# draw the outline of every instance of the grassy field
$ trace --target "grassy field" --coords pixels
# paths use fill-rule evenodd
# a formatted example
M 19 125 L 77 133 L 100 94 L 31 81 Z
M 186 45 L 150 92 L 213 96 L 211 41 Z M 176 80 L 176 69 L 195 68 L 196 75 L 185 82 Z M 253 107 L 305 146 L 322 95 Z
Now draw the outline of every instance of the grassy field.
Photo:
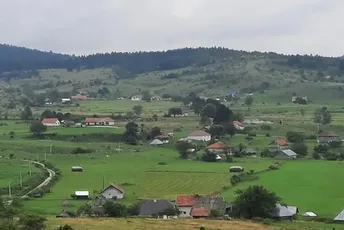
M 259 230 L 264 230 L 275 229 L 269 226 L 265 226 L 261 224 L 252 223 L 248 222 L 232 221 L 200 220 L 166 220 L 144 219 L 65 219 L 61 220 L 55 219 L 49 219 L 47 223 L 49 227 L 48 230 L 56 229 L 57 226 L 63 224 L 67 224 L 71 226 L 77 230 L 92 230 L 96 228 L 100 230 L 106 230 L 110 229 L 123 230 L 121 229 L 130 230 L 144 230 L 148 229 L 153 230 L 194 230 L 199 229 L 203 226 L 207 230 L 244 230 L 253 228 Z
M 144 230 L 148 229 L 153 230 L 196 230 L 203 226 L 207 230 L 248 230 L 252 229 L 263 230 L 334 230 L 344 230 L 344 225 L 338 224 L 333 224 L 310 222 L 302 222 L 298 221 L 292 222 L 272 222 L 268 225 L 265 225 L 257 223 L 233 220 L 229 221 L 207 220 L 198 219 L 188 220 L 167 220 L 145 219 L 132 219 L 128 218 L 124 219 L 59 219 L 51 218 L 47 220 L 48 230 L 54 230 L 60 225 L 67 224 L 78 230 L 90 230 L 96 228 L 100 230 L 116 229 L 140 230 L 140 229 Z
M 33 165 L 31 165 L 31 170 L 32 174 L 30 176 L 29 171 L 29 163 L 15 159 L 0 159 L 0 187 L 7 188 L 8 188 L 10 182 L 12 186 L 21 184 L 20 183 L 20 172 L 22 176 L 23 185 L 25 186 L 27 180 L 31 179 L 36 177 L 36 175 L 41 173 L 41 170 L 37 168 Z
M 62 176 L 61 180 L 57 182 L 52 191 L 41 199 L 34 200 L 27 203 L 27 209 L 45 214 L 55 214 L 59 211 L 61 203 L 66 199 L 70 199 L 70 195 L 77 190 L 89 190 L 94 197 L 102 188 L 103 178 L 104 176 L 106 185 L 111 182 L 122 186 L 125 191 L 125 197 L 122 202 L 127 203 L 133 203 L 140 199 L 144 199 L 165 198 L 170 200 L 174 200 L 176 195 L 181 194 L 206 194 L 220 192 L 224 186 L 229 186 L 230 175 L 228 172 L 228 167 L 239 164 L 248 169 L 257 170 L 261 170 L 266 168 L 273 162 L 270 160 L 252 160 L 242 159 L 238 162 L 232 163 L 211 163 L 187 161 L 179 159 L 178 154 L 173 150 L 165 148 L 152 148 L 142 152 L 136 153 L 125 152 L 118 154 L 113 154 L 108 157 L 104 155 L 80 156 L 64 156 L 54 155 L 49 158 L 50 161 L 55 163 L 62 171 Z M 70 169 L 75 165 L 81 165 L 85 168 L 83 173 L 72 173 Z M 84 202 L 70 202 L 76 207 Z M 167 165 L 158 165 L 159 161 Z
M 344 187 L 344 182 L 337 180 L 338 176 L 342 174 L 344 170 L 344 166 L 343 162 L 315 161 L 304 160 L 302 161 L 293 161 L 285 163 L 278 171 L 259 174 L 259 181 L 244 183 L 234 187 L 237 189 L 242 189 L 250 185 L 262 185 L 270 190 L 275 192 L 282 198 L 284 202 L 290 205 L 297 205 L 301 214 L 307 211 L 312 211 L 321 216 L 333 218 L 343 209 L 343 205 L 344 199 L 342 195 L 342 190 Z M 234 189 L 231 189 L 223 195 L 229 199 L 234 199 Z

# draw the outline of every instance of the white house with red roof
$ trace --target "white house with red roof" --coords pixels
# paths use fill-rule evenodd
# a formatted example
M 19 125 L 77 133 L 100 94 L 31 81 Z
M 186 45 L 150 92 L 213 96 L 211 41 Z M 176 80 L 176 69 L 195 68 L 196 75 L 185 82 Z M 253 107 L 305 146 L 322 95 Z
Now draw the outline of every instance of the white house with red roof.
M 109 199 L 114 199 L 116 196 L 116 199 L 123 199 L 124 195 L 124 190 L 118 186 L 113 184 L 110 184 L 109 186 L 103 189 L 100 193 L 104 198 Z
M 187 139 L 189 140 L 202 141 L 210 141 L 211 139 L 211 135 L 208 133 L 204 131 L 200 130 L 195 130 L 197 131 L 194 131 L 188 135 Z
M 223 153 L 227 151 L 230 152 L 230 147 L 222 142 L 219 141 L 219 142 L 214 143 L 206 147 L 206 151 L 207 150 L 211 152 L 218 153 Z
M 234 127 L 238 130 L 244 130 L 244 128 L 245 128 L 241 122 L 237 121 L 233 121 L 233 123 Z
M 42 124 L 45 126 L 50 127 L 57 127 L 61 125 L 60 121 L 56 118 L 45 118 L 42 120 Z

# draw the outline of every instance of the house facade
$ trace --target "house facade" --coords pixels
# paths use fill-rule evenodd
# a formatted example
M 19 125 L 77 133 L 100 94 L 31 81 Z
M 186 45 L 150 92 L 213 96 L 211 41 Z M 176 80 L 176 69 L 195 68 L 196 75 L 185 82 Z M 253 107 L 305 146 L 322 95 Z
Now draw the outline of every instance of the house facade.
M 100 193 L 104 198 L 109 199 L 115 199 L 113 198 L 119 199 L 123 199 L 124 195 L 124 190 L 121 188 L 113 184 L 110 184 L 110 185 L 101 191 Z
M 61 125 L 60 121 L 56 118 L 45 118 L 42 120 L 42 124 L 45 126 L 50 127 L 57 127 Z
M 278 159 L 295 159 L 297 158 L 297 154 L 293 151 L 290 149 L 285 149 L 283 150 L 279 150 L 276 155 L 275 158 Z
M 230 150 L 229 146 L 225 144 L 222 142 L 217 142 L 215 143 L 210 145 L 206 147 L 206 151 L 207 150 L 212 153 L 216 153 L 219 154 L 227 152 L 230 152 Z
M 203 141 L 210 141 L 211 139 L 211 135 L 208 133 L 204 131 L 201 130 L 197 130 L 189 134 L 187 138 L 188 140 Z
M 72 96 L 72 100 L 88 100 L 88 96 L 79 94 L 78 94 L 74 96 Z
M 326 132 L 319 134 L 317 140 L 318 144 L 327 144 L 331 142 L 341 142 L 342 140 L 340 136 L 333 132 Z
M 140 101 L 144 98 L 143 97 L 142 95 L 134 95 L 136 96 L 132 96 L 131 99 L 133 101 Z
M 109 117 L 105 117 L 103 118 L 86 118 L 84 122 L 85 125 L 88 126 L 111 126 L 115 125 L 115 121 Z

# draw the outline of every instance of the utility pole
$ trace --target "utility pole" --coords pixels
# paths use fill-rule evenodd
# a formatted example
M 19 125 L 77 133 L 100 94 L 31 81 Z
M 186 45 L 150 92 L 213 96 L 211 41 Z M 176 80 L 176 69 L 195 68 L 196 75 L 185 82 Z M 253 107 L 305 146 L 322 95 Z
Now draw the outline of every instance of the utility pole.
M 103 190 L 105 187 L 105 179 L 103 175 Z
M 31 161 L 29 161 L 29 175 L 31 176 L 32 175 L 31 168 Z
M 50 144 L 50 154 L 52 154 L 52 144 Z
M 9 197 L 12 198 L 11 189 L 11 184 L 9 180 Z
M 45 161 L 47 161 L 47 150 L 45 148 Z
M 20 173 L 20 182 L 21 190 L 23 188 L 22 175 L 21 171 Z

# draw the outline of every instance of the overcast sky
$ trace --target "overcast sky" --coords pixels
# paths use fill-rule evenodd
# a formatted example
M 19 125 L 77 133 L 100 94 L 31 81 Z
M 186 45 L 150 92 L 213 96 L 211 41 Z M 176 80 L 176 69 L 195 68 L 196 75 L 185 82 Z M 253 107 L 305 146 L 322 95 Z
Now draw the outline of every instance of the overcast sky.
M 295 53 L 319 54 L 329 56 L 338 56 L 344 54 L 344 13 L 344 0 L 0 0 L 0 43 L 5 43 L 65 53 L 86 54 L 101 52 L 151 50 L 162 50 L 186 47 L 211 46 L 221 46 L 234 49 L 268 51 L 290 54 Z

